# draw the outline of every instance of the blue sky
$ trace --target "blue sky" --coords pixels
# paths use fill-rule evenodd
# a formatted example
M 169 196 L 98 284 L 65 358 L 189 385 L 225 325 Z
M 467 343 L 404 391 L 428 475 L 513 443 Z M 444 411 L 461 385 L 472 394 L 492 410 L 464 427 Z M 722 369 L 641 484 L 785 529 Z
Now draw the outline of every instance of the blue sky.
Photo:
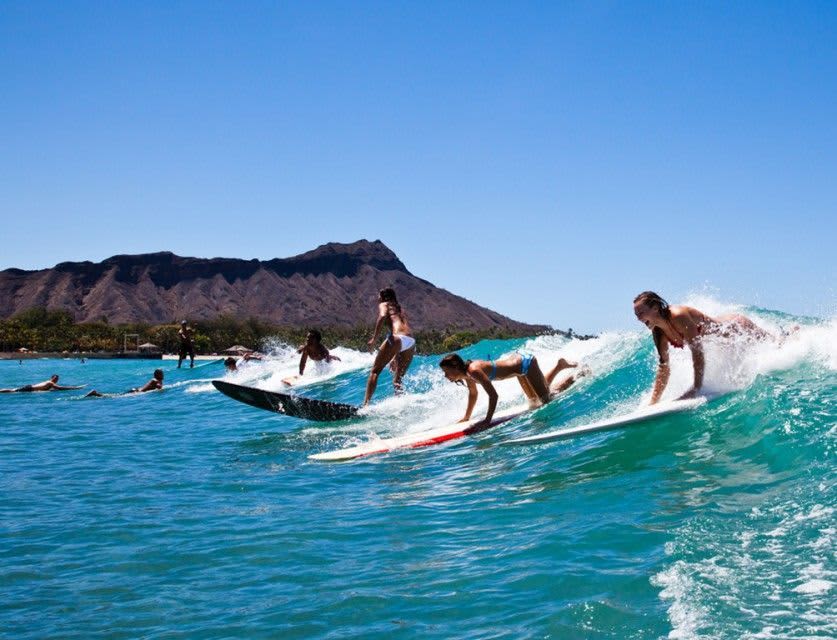
M 382 239 L 415 275 L 518 319 L 584 330 L 636 328 L 630 301 L 640 290 L 655 289 L 673 301 L 704 288 L 729 301 L 827 317 L 835 314 L 837 176 L 837 3 L 711 2 L 692 3 L 224 2 L 75 3 L 3 2 L 0 6 L 0 217 L 4 231 L 0 267 L 45 268 L 65 260 L 100 260 L 115 254 L 170 250 L 182 255 L 272 258 L 298 254 L 325 242 Z

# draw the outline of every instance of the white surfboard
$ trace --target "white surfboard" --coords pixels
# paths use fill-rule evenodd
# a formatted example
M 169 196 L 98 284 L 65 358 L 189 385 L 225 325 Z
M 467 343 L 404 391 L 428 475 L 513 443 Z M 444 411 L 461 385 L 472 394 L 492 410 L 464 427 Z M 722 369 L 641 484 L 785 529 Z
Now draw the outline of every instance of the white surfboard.
M 390 452 L 399 449 L 426 447 L 475 434 L 496 426 L 530 411 L 529 406 L 520 406 L 495 414 L 490 425 L 477 430 L 473 429 L 473 425 L 479 422 L 479 418 L 468 423 L 457 423 L 386 439 L 375 439 L 352 447 L 310 455 L 309 459 L 321 461 L 345 461 L 368 456 Z
M 539 444 L 604 431 L 618 429 L 633 425 L 666 415 L 693 410 L 705 404 L 708 399 L 704 397 L 671 401 L 643 407 L 632 412 L 596 422 L 557 430 L 542 434 L 513 439 L 500 443 L 506 445 Z

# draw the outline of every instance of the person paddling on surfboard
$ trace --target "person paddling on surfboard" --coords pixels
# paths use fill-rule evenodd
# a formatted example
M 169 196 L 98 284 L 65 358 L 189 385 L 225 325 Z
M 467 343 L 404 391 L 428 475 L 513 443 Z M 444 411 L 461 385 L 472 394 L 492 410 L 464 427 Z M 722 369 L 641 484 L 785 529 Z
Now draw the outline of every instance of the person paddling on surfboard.
M 375 391 L 379 374 L 389 363 L 393 374 L 393 384 L 397 394 L 403 390 L 401 382 L 415 354 L 415 340 L 412 336 L 406 314 L 397 300 L 395 292 L 392 288 L 386 288 L 379 291 L 378 316 L 373 336 L 368 342 L 370 347 L 374 346 L 383 327 L 388 324 L 389 332 L 385 339 L 378 349 L 374 364 L 367 381 L 366 392 L 363 406 L 367 406 Z
M 48 380 L 35 384 L 25 385 L 21 387 L 12 389 L 0 389 L 0 393 L 17 393 L 36 392 L 53 391 L 76 390 L 83 388 L 84 385 L 80 386 L 61 386 L 57 384 L 59 377 L 58 375 L 54 375 Z
M 652 291 L 645 291 L 634 298 L 634 311 L 637 319 L 651 329 L 654 342 L 659 358 L 658 366 L 650 403 L 655 404 L 659 401 L 667 385 L 670 375 L 668 346 L 681 349 L 688 345 L 692 355 L 694 371 L 693 386 L 678 398 L 678 400 L 696 397 L 703 384 L 705 361 L 701 338 L 708 335 L 713 335 L 728 338 L 740 336 L 758 340 L 774 339 L 772 335 L 759 327 L 749 319 L 739 314 L 729 314 L 713 318 L 692 307 L 681 305 L 670 306 L 662 297 Z
M 476 402 L 478 392 L 477 382 L 483 387 L 489 397 L 488 410 L 485 418 L 472 427 L 476 429 L 490 425 L 497 405 L 498 395 L 492 381 L 516 377 L 531 405 L 536 406 L 548 403 L 555 395 L 571 386 L 575 380 L 574 376 L 569 377 L 552 389 L 551 386 L 557 374 L 564 369 L 578 367 L 577 363 L 571 363 L 562 357 L 545 378 L 535 356 L 526 354 L 515 354 L 503 359 L 493 360 L 471 360 L 465 361 L 457 354 L 449 354 L 441 360 L 440 365 L 446 378 L 450 381 L 468 386 L 468 402 L 465 415 L 459 422 L 467 422 L 470 418 Z
M 117 395 L 126 395 L 136 393 L 144 393 L 150 391 L 159 390 L 163 389 L 163 385 L 164 373 L 162 369 L 156 369 L 153 374 L 153 377 L 141 387 L 131 389 L 123 394 L 114 394 Z M 87 397 L 104 397 L 105 394 L 100 393 L 94 389 L 84 396 Z
M 315 362 L 322 362 L 329 363 L 333 361 L 341 361 L 339 357 L 330 354 L 328 350 L 322 343 L 322 335 L 317 329 L 311 329 L 306 336 L 306 342 L 297 349 L 297 353 L 301 354 L 299 365 L 299 375 L 283 379 L 283 383 L 290 386 L 294 381 L 303 376 L 306 364 L 309 359 Z

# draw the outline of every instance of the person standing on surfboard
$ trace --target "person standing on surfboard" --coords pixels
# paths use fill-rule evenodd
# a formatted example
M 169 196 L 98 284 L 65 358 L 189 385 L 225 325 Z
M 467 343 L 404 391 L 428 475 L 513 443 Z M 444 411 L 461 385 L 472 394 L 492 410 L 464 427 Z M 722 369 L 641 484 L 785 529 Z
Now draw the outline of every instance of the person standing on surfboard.
M 652 291 L 645 291 L 634 298 L 634 311 L 637 319 L 651 329 L 654 342 L 659 358 L 658 366 L 650 404 L 657 404 L 667 385 L 670 375 L 668 346 L 681 349 L 688 345 L 692 355 L 694 371 L 693 386 L 677 399 L 694 398 L 702 386 L 705 368 L 705 361 L 701 338 L 708 335 L 713 335 L 729 338 L 740 336 L 758 340 L 772 339 L 773 336 L 759 327 L 749 319 L 739 314 L 729 314 L 713 318 L 692 307 L 681 305 L 670 306 L 662 297 Z
M 449 354 L 441 360 L 440 365 L 447 379 L 458 384 L 465 384 L 468 388 L 468 402 L 465 416 L 458 422 L 467 422 L 471 417 L 478 396 L 477 383 L 481 385 L 488 395 L 489 399 L 488 410 L 485 418 L 472 427 L 477 428 L 490 425 L 497 405 L 498 395 L 492 381 L 516 377 L 531 405 L 546 404 L 558 393 L 566 389 L 574 383 L 575 377 L 571 376 L 552 389 L 551 386 L 557 374 L 564 369 L 578 367 L 577 363 L 571 363 L 562 357 L 545 378 L 535 356 L 526 354 L 515 354 L 503 359 L 493 360 L 471 360 L 465 361 L 457 354 Z
M 190 327 L 185 319 L 181 321 L 181 327 L 178 333 L 180 340 L 179 355 L 177 368 L 180 368 L 182 362 L 188 354 L 191 357 L 190 368 L 194 367 L 195 354 L 193 340 L 193 329 Z
M 367 406 L 375 391 L 379 374 L 389 363 L 393 374 L 393 383 L 396 393 L 400 393 L 403 389 L 401 381 L 411 362 L 415 353 L 415 342 L 405 313 L 398 301 L 393 288 L 385 288 L 379 291 L 378 316 L 373 336 L 368 342 L 370 347 L 374 346 L 384 325 L 389 326 L 389 332 L 378 350 L 372 370 L 367 380 L 366 393 L 363 406 Z

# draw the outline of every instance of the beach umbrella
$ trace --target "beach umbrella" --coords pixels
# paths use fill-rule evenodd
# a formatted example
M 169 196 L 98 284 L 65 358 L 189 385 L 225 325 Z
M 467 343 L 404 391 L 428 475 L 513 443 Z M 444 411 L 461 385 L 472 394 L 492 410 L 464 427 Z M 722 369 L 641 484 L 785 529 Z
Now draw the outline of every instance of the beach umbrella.
M 156 345 L 151 343 L 146 343 L 139 345 L 138 349 L 141 350 L 158 350 L 161 348 Z
M 224 353 L 234 355 L 248 353 L 252 353 L 253 350 L 241 345 L 235 345 L 223 351 Z

